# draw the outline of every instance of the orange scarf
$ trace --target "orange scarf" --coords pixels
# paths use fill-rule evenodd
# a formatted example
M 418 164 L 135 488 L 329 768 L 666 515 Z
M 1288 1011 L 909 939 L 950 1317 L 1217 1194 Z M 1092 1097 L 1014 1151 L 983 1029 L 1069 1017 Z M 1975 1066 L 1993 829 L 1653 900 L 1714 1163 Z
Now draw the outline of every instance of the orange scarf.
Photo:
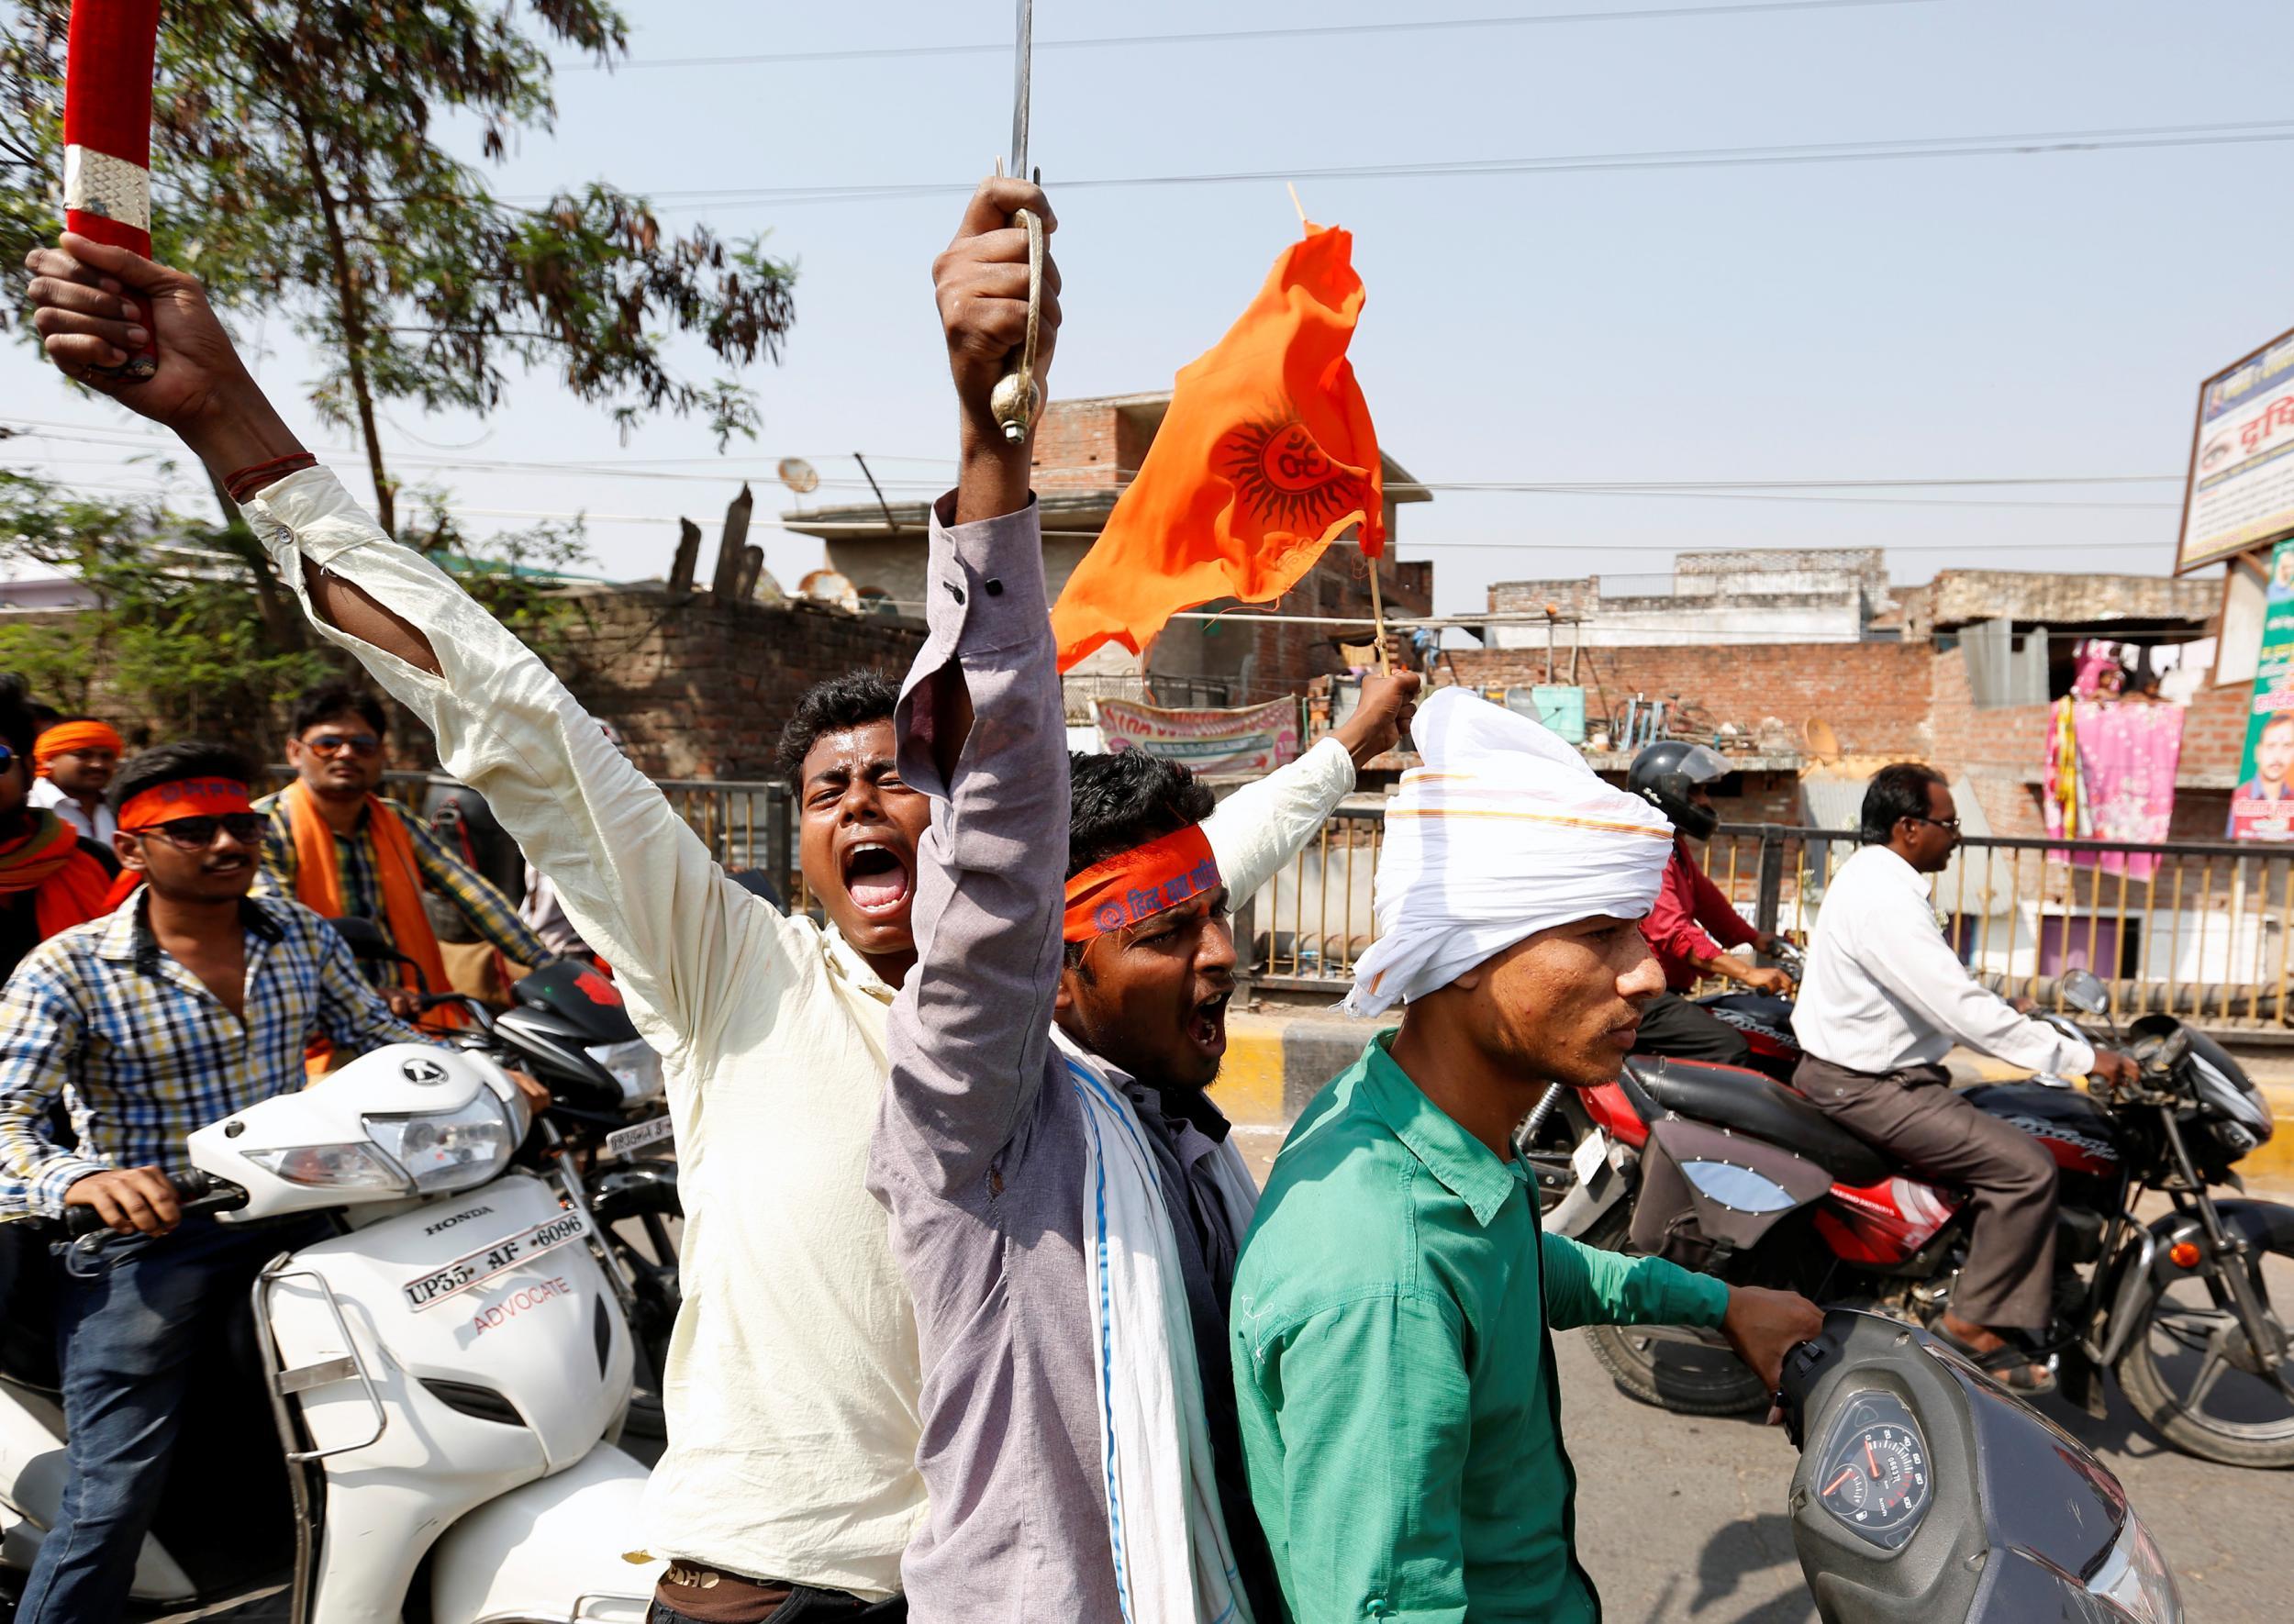
M 32 825 L 29 834 L 0 850 L 0 896 L 32 891 L 35 918 L 41 940 L 104 914 L 111 879 L 100 863 L 81 849 L 78 832 L 50 809 L 27 810 Z
M 369 795 L 366 805 L 368 835 L 373 846 L 382 888 L 385 927 L 397 951 L 415 962 L 413 966 L 398 966 L 400 984 L 417 988 L 416 967 L 431 992 L 451 992 L 452 985 L 423 905 L 420 873 L 411 839 L 397 814 L 377 796 Z M 329 919 L 345 913 L 334 834 L 306 785 L 298 780 L 284 792 L 296 857 L 296 898 Z M 430 1012 L 421 1023 L 431 1029 L 454 1029 L 465 1024 L 462 1010 L 448 1005 Z

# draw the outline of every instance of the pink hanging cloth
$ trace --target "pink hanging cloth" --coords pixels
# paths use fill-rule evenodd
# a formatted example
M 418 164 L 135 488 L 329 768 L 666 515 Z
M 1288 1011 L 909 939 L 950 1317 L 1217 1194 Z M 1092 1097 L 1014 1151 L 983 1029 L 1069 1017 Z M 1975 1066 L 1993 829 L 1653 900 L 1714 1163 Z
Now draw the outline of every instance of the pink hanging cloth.
M 2154 844 L 2166 840 L 2170 827 L 2185 714 L 2183 706 L 2156 703 L 2074 701 L 2072 710 L 2082 823 L 2077 838 Z M 2161 861 L 2155 852 L 2071 853 L 2070 862 L 2147 882 Z M 2055 828 L 2055 804 L 2050 799 L 2051 829 Z

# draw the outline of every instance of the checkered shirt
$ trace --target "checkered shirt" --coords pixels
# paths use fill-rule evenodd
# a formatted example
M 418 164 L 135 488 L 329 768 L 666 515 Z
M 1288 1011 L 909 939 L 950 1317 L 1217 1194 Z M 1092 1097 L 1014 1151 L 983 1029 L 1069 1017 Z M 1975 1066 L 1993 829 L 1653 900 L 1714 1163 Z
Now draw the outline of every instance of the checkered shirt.
M 317 1035 L 351 1052 L 431 1039 L 393 1018 L 380 997 L 361 977 L 352 953 L 316 913 L 290 900 L 251 897 L 242 905 L 247 956 L 243 1017 L 235 1017 L 186 967 L 161 949 L 145 921 L 148 893 L 140 892 L 115 913 L 62 932 L 33 950 L 0 993 L 0 1219 L 61 1216 L 66 1188 L 81 1177 L 107 1169 L 155 1165 L 173 1174 L 191 1169 L 184 1140 L 190 1132 L 262 1100 L 305 1086 L 305 1046 Z M 61 1100 L 79 1144 L 74 1151 L 61 1151 L 44 1132 L 50 1110 Z
M 514 906 L 499 889 L 450 851 L 424 820 L 395 801 L 384 800 L 406 828 L 425 885 L 449 898 L 474 930 L 517 965 L 536 966 L 556 956 L 518 916 Z M 389 934 L 374 845 L 363 813 L 354 832 L 335 837 L 340 890 L 347 915 L 368 919 Z M 253 804 L 269 817 L 259 889 L 265 895 L 295 897 L 298 864 L 290 814 L 283 795 L 273 795 Z M 397 967 L 384 963 L 369 967 L 369 977 L 381 984 L 396 984 Z

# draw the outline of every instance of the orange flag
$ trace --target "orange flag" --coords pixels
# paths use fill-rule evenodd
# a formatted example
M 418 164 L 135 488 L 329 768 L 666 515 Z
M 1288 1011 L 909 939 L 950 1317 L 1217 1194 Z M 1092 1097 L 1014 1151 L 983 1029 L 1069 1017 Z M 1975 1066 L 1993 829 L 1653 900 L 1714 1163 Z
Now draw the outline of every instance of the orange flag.
M 1224 596 L 1262 603 L 1280 596 L 1308 571 L 1334 536 L 1359 523 L 1363 551 L 1375 561 L 1385 545 L 1381 467 L 1375 429 L 1346 354 L 1365 295 L 1351 261 L 1352 235 L 1336 228 L 1313 228 L 1279 258 L 1256 298 L 1216 347 L 1178 373 L 1172 403 L 1138 473 L 1117 505 L 1103 532 L 1066 584 L 1052 614 L 1063 672 L 1110 640 L 1138 654 L 1176 612 Z

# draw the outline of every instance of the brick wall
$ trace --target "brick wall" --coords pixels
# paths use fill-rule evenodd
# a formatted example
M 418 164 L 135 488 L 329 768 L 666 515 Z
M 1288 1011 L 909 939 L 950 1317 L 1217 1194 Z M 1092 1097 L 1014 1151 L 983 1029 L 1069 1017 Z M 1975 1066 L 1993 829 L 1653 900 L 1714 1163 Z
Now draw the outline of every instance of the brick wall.
M 1118 471 L 1136 471 L 1144 456 L 1146 437 L 1108 399 L 1053 400 L 1050 403 L 1036 428 L 1031 460 L 1033 483 L 1040 493 L 1114 488 L 1124 483 Z
M 780 606 L 655 592 L 587 595 L 578 601 L 584 613 L 558 668 L 585 706 L 622 730 L 642 770 L 658 777 L 756 778 L 769 775 L 774 746 L 800 694 L 815 681 L 863 665 L 885 670 L 897 682 L 924 640 L 921 622 L 847 616 L 807 604 Z
M 1713 720 L 1754 731 L 1769 717 L 1783 721 L 1798 747 L 1805 723 L 1813 718 L 1830 724 L 1843 750 L 1853 754 L 1926 754 L 1932 651 L 1925 644 L 1863 642 L 1709 648 L 1674 646 L 1582 650 L 1578 683 L 1587 689 L 1589 719 L 1619 713 L 1637 695 L 1695 705 Z M 1457 651 L 1450 654 L 1461 681 L 1478 686 L 1542 684 L 1546 653 L 1540 650 Z M 1555 660 L 1557 679 L 1565 681 L 1569 656 L 1565 646 Z

